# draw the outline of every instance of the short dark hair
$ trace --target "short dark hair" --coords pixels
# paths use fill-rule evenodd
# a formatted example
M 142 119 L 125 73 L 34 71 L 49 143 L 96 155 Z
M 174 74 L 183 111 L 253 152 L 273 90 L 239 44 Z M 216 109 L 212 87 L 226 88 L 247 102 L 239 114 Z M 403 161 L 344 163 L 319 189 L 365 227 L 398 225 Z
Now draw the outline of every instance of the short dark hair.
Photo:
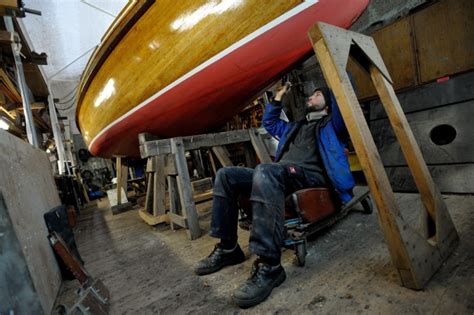
M 321 86 L 314 89 L 313 94 L 317 91 L 321 91 L 321 92 L 323 96 L 327 107 L 328 107 L 328 111 L 330 112 L 331 108 L 331 92 L 329 88 L 325 86 Z

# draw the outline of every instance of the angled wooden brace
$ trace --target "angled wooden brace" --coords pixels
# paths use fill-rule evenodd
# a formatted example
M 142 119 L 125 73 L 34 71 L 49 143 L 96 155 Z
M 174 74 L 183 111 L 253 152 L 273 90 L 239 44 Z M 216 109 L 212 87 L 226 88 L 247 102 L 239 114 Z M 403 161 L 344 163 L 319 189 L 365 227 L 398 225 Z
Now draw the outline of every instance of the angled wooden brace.
M 309 36 L 327 82 L 335 95 L 337 101 L 379 212 L 379 221 L 394 264 L 397 269 L 402 285 L 414 289 L 422 289 L 444 261 L 452 252 L 459 241 L 457 233 L 442 197 L 431 176 L 392 86 L 392 81 L 373 39 L 367 36 L 319 22 L 310 29 Z M 425 209 L 422 213 L 423 227 L 422 231 L 418 231 L 409 226 L 400 213 L 396 200 L 373 139 L 368 127 L 346 70 L 349 55 L 361 65 L 370 75 L 383 104 L 419 191 Z

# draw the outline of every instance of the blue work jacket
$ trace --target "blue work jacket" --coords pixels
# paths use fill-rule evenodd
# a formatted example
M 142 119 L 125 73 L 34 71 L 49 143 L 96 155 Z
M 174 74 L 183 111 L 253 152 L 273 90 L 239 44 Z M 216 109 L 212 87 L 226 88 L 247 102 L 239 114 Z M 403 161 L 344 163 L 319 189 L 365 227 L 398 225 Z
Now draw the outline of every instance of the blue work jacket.
M 337 192 L 343 202 L 348 202 L 352 197 L 352 190 L 355 184 L 350 168 L 348 160 L 344 150 L 347 145 L 348 133 L 346 128 L 336 101 L 331 93 L 331 104 L 332 110 L 330 114 L 324 117 L 322 122 L 317 126 L 315 135 L 318 140 L 318 148 L 327 174 L 334 188 Z M 279 143 L 276 155 L 275 162 L 278 162 L 303 123 L 301 122 L 287 122 L 279 118 L 283 107 L 274 104 L 266 104 L 263 119 L 263 127 L 273 136 L 279 139 Z

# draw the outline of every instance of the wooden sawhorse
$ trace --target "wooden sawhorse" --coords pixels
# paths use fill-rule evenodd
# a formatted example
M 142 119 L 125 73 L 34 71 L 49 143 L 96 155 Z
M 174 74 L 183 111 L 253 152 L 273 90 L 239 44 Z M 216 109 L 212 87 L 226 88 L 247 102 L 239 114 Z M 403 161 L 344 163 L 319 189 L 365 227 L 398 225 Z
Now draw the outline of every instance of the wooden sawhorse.
M 199 201 L 194 198 L 185 156 L 186 151 L 210 148 L 223 166 L 233 166 L 225 145 L 250 141 L 261 163 L 272 163 L 261 136 L 256 129 L 248 129 L 217 133 L 157 140 L 146 134 L 139 135 L 141 158 L 148 158 L 147 167 L 148 178 L 146 199 L 144 209 L 139 211 L 140 217 L 151 226 L 164 222 L 169 222 L 172 228 L 176 225 L 187 229 L 188 236 L 191 240 L 197 238 L 201 235 L 195 203 Z M 168 186 L 169 206 L 166 201 L 166 186 Z
M 414 289 L 422 289 L 443 262 L 453 251 L 458 242 L 458 236 L 444 201 L 431 176 L 392 86 L 392 81 L 373 39 L 367 36 L 319 22 L 309 30 L 309 36 L 327 82 L 334 93 L 373 197 L 377 206 L 379 215 L 379 223 L 382 229 L 394 264 L 397 269 L 402 285 Z M 368 127 L 346 70 L 349 55 L 369 73 L 383 104 L 421 196 L 426 211 L 422 211 L 422 219 L 424 226 L 422 231 L 416 231 L 408 225 L 401 214 L 380 157 Z

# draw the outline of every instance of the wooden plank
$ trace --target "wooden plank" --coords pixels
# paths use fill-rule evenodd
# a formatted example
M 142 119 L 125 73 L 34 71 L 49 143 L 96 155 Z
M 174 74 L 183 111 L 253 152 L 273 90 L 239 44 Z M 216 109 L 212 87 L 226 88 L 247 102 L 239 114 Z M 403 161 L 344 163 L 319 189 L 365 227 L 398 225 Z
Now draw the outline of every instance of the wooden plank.
M 180 215 L 182 211 L 181 210 L 180 206 L 179 193 L 177 185 L 177 180 L 175 176 L 169 176 L 167 177 L 168 183 L 169 197 L 169 201 L 170 213 Z M 170 221 L 170 226 L 173 231 L 175 229 L 174 225 L 172 221 Z
M 248 131 L 248 132 L 252 145 L 261 164 L 262 163 L 272 163 L 269 153 L 262 140 L 261 137 L 255 129 L 252 129 Z
M 156 167 L 155 172 L 153 177 L 154 181 L 153 188 L 154 186 L 153 201 L 153 215 L 156 216 L 164 215 L 166 211 L 165 201 L 166 191 L 166 184 L 165 165 L 165 161 L 166 157 L 163 155 L 160 155 L 153 157 Z
M 117 203 L 119 206 L 122 202 L 122 193 L 121 189 L 122 185 L 121 186 L 122 180 L 123 175 L 124 177 L 123 171 L 121 157 L 117 157 L 116 160 L 117 178 L 117 190 L 116 188 L 117 194 Z
M 207 200 L 212 199 L 213 195 L 213 190 L 211 189 L 204 192 L 197 194 L 196 193 L 193 197 L 193 201 L 194 199 L 195 203 L 199 203 Z
M 169 216 L 167 215 L 163 215 L 155 216 L 143 210 L 139 210 L 138 212 L 141 219 L 147 223 L 147 224 L 152 226 L 157 225 L 163 223 L 169 223 L 170 221 Z
M 474 185 L 472 180 L 474 177 L 474 164 L 459 164 L 457 165 L 440 165 L 428 166 L 429 171 L 433 179 L 441 193 L 449 193 L 472 194 L 474 193 Z M 418 192 L 415 183 L 408 167 L 388 167 L 386 169 L 389 179 L 394 191 L 403 192 Z
M 16 0 L 2 0 L 0 4 L 2 7 L 6 7 L 19 9 L 20 8 L 19 4 L 21 3 Z
M 418 61 L 420 69 L 420 78 L 421 82 L 427 82 L 432 81 L 443 76 L 474 69 L 474 2 L 470 0 L 443 0 L 417 13 L 413 17 L 414 29 L 418 54 Z
M 154 161 L 153 157 L 147 159 L 146 172 L 155 172 L 155 167 L 153 161 Z
M 183 215 L 187 218 L 189 229 L 187 230 L 188 236 L 192 241 L 201 235 L 197 213 L 193 198 L 191 185 L 186 162 L 184 145 L 182 138 L 174 138 L 170 140 L 173 154 L 175 154 L 176 162 L 176 167 L 179 175 L 177 177 L 177 183 Z
M 149 172 L 148 174 L 147 185 L 147 189 L 145 203 L 144 211 L 151 213 L 153 212 L 153 204 L 154 184 L 154 172 Z
M 30 314 L 40 314 L 44 313 L 38 295 L 33 284 L 23 252 L 21 244 L 18 239 L 11 219 L 1 191 L 0 192 L 0 232 L 1 230 L 0 245 L 1 251 L 0 258 L 0 277 L 3 281 L 0 285 L 0 299 L 2 302 L 0 306 L 0 312 L 4 312 Z
M 170 141 L 169 139 L 165 139 L 163 140 L 157 140 L 145 142 L 144 144 L 140 145 L 140 150 L 141 158 L 148 158 L 157 155 L 163 154 L 167 154 L 171 153 L 171 146 Z
M 0 129 L 0 190 L 3 196 L 7 210 L 27 264 L 34 287 L 38 295 L 45 314 L 50 314 L 53 309 L 54 302 L 61 285 L 61 274 L 47 238 L 48 232 L 43 217 L 44 213 L 62 204 L 61 203 L 51 169 L 51 164 L 45 152 L 34 148 L 26 142 Z M 17 291 L 12 293 L 18 299 L 22 292 Z M 2 252 L 0 260 L 5 259 Z M 20 304 L 26 301 L 17 300 Z M 11 280 L 15 282 L 20 278 Z M 9 282 L 6 287 L 13 283 Z M 0 281 L 4 283 L 3 277 Z
M 211 150 L 209 153 L 209 157 L 211 165 L 211 166 L 214 176 L 216 175 L 218 170 L 216 161 L 215 160 L 214 155 Z
M 139 139 L 139 145 L 143 145 L 145 143 L 149 141 L 159 140 L 159 137 L 156 136 L 149 133 L 140 133 L 138 137 Z
M 233 166 L 233 164 L 229 157 L 229 153 L 225 147 L 223 146 L 213 146 L 212 148 L 212 152 L 214 153 L 221 164 L 223 167 Z
M 392 87 L 383 76 L 375 67 L 371 67 L 371 76 L 388 116 L 409 167 L 412 173 L 416 184 L 419 190 L 424 206 L 430 215 L 432 220 L 436 223 L 436 211 L 447 211 L 446 206 L 428 170 L 422 154 L 420 150 L 397 98 Z
M 470 72 L 450 77 L 450 79 L 445 81 L 426 84 L 416 89 L 396 94 L 406 115 L 407 114 L 416 111 L 433 108 L 448 104 L 463 102 L 474 98 L 474 91 L 472 87 L 474 86 L 474 72 Z M 380 99 L 377 99 L 368 103 L 370 110 L 370 119 L 372 120 L 386 118 L 387 116 Z
M 175 160 L 175 156 L 172 154 L 168 154 L 166 155 L 165 166 L 165 174 L 168 175 L 177 175 L 176 164 Z
M 196 180 L 193 180 L 191 183 L 193 192 L 196 193 L 207 191 L 213 188 L 212 178 L 211 177 L 207 177 L 205 178 L 200 179 Z
M 21 104 L 22 100 L 21 96 L 18 90 L 15 85 L 10 78 L 2 68 L 0 68 L 0 91 L 1 91 L 14 103 L 16 103 Z
M 474 147 L 471 142 L 474 138 L 474 128 L 472 128 L 472 117 L 474 117 L 474 100 L 470 101 L 414 113 L 406 115 L 407 120 L 419 145 L 424 158 L 427 164 L 437 164 L 474 163 Z M 371 131 L 385 166 L 402 166 L 407 165 L 399 144 L 388 119 L 382 119 L 371 122 Z
M 214 146 L 224 145 L 248 141 L 250 140 L 248 130 L 235 130 L 235 131 L 207 134 L 182 137 L 185 151 L 191 150 L 195 150 L 203 148 L 208 148 Z M 142 145 L 142 158 L 146 158 L 154 155 L 171 153 L 171 148 L 170 139 L 148 141 Z
M 178 225 L 181 227 L 188 229 L 188 222 L 187 218 L 180 216 L 170 212 L 168 215 L 171 223 L 172 221 L 173 223 Z

